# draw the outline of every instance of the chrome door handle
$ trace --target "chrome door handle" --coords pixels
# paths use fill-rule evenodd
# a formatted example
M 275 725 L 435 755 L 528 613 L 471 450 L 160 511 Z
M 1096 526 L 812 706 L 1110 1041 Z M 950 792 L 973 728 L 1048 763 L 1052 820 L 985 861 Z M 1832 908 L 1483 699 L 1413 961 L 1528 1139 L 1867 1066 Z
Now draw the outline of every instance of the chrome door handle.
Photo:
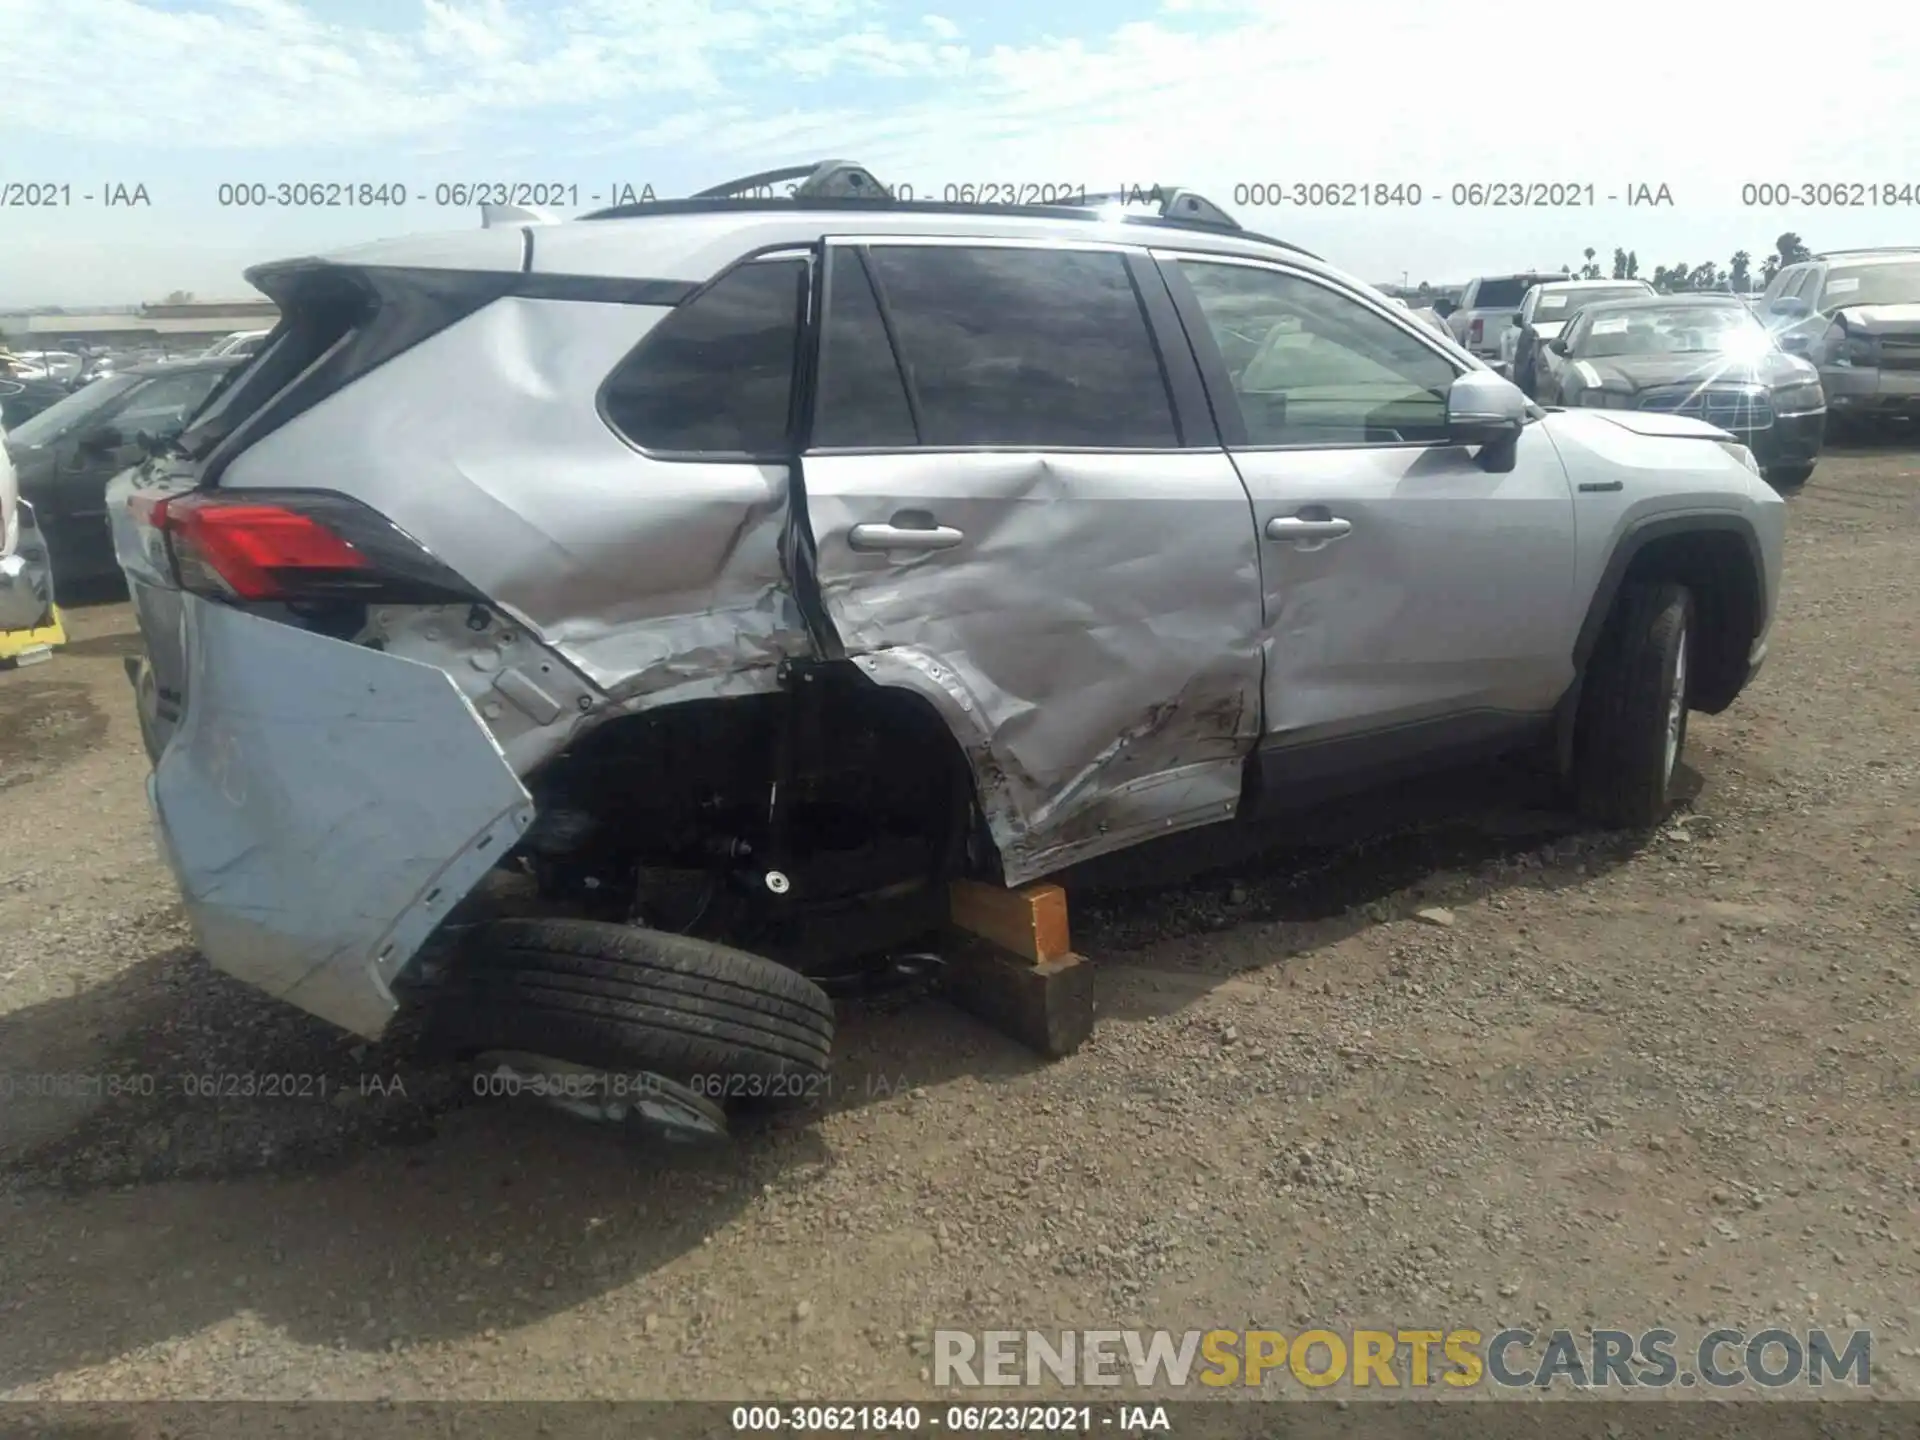
M 1346 536 L 1352 528 L 1350 522 L 1342 518 L 1310 519 L 1295 516 L 1283 516 L 1270 519 L 1264 529 L 1268 538 L 1281 541 L 1328 541 Z
M 853 526 L 848 533 L 849 548 L 857 552 L 918 551 L 936 551 L 954 548 L 964 540 L 963 532 L 952 527 L 936 526 L 922 528 L 876 523 L 864 523 Z

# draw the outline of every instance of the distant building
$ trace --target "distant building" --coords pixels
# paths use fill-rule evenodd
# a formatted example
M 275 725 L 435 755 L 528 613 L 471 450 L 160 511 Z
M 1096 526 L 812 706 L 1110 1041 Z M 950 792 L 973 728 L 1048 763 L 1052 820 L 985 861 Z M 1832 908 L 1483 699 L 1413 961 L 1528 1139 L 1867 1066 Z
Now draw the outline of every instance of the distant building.
M 43 350 L 161 349 L 170 353 L 196 353 L 220 338 L 237 331 L 269 329 L 279 321 L 277 306 L 263 298 L 146 305 L 130 308 L 0 311 L 0 334 L 14 351 Z

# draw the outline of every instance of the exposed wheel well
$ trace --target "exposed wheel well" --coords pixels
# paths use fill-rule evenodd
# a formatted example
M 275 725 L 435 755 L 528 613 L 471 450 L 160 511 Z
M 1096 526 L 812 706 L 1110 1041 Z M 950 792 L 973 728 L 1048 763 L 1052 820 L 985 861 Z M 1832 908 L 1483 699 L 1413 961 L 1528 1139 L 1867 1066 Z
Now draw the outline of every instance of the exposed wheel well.
M 1695 613 L 1691 651 L 1690 708 L 1711 714 L 1719 713 L 1732 703 L 1746 680 L 1751 647 L 1761 620 L 1761 580 L 1746 538 L 1731 529 L 1697 529 L 1656 537 L 1638 549 L 1625 570 L 1621 583 L 1676 582 L 1692 591 Z
M 696 934 L 778 958 L 821 951 L 821 935 L 856 930 L 852 912 L 889 905 L 912 892 L 938 898 L 945 879 L 961 874 L 991 874 L 999 863 L 979 819 L 971 767 L 937 710 L 918 694 L 877 684 L 849 663 L 794 666 L 779 692 L 666 706 L 607 721 L 526 778 L 539 812 L 519 851 L 540 881 L 542 893 L 595 918 L 632 919 L 670 931 Z

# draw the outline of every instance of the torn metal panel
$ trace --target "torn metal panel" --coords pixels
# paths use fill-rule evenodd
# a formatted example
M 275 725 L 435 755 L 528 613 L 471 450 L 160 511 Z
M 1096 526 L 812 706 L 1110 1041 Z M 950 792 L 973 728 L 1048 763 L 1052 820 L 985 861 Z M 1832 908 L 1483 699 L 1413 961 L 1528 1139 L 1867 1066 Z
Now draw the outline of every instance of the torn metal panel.
M 443 669 L 481 717 L 515 773 L 524 776 L 567 745 L 585 724 L 603 697 L 556 654 L 534 640 L 520 623 L 485 606 L 444 605 L 440 606 L 380 606 L 371 610 L 360 643 L 373 645 L 384 653 Z
M 846 650 L 875 680 L 916 690 L 943 714 L 971 760 L 984 809 L 1012 883 L 1155 834 L 1229 818 L 1237 805 L 1240 767 L 1259 729 L 1261 578 L 1248 498 L 1230 462 L 1221 453 L 978 453 L 808 456 L 804 469 L 823 603 Z M 941 527 L 960 538 L 939 548 L 860 549 L 852 530 L 862 526 Z
M 620 438 L 595 408 L 600 385 L 667 310 L 663 307 L 503 298 L 397 355 L 372 378 L 330 395 L 237 457 L 222 479 L 227 488 L 315 488 L 347 494 L 387 516 L 616 702 L 658 703 L 771 690 L 779 661 L 811 652 L 806 630 L 782 572 L 780 539 L 788 517 L 788 476 L 784 465 L 666 461 L 646 455 Z M 409 404 L 395 412 L 393 394 L 408 394 Z
M 361 1035 L 379 1035 L 396 1007 L 390 984 L 426 937 L 531 822 L 534 807 L 499 747 L 448 674 L 426 664 L 308 633 L 188 595 L 182 605 L 189 667 L 184 711 L 148 785 L 161 845 L 176 875 L 202 951 L 213 965 Z

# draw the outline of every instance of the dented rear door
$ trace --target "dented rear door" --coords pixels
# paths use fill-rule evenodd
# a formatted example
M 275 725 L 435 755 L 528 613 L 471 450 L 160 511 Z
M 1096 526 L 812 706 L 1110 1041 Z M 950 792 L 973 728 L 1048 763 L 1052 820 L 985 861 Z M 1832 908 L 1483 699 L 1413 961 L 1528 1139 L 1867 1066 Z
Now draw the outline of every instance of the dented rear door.
M 818 380 L 802 470 L 820 604 L 839 648 L 878 681 L 922 693 L 964 743 L 1011 884 L 1156 834 L 1227 818 L 1236 811 L 1243 759 L 1258 735 L 1260 580 L 1249 498 L 1214 434 L 1162 280 L 1130 247 L 852 237 L 827 242 Z

